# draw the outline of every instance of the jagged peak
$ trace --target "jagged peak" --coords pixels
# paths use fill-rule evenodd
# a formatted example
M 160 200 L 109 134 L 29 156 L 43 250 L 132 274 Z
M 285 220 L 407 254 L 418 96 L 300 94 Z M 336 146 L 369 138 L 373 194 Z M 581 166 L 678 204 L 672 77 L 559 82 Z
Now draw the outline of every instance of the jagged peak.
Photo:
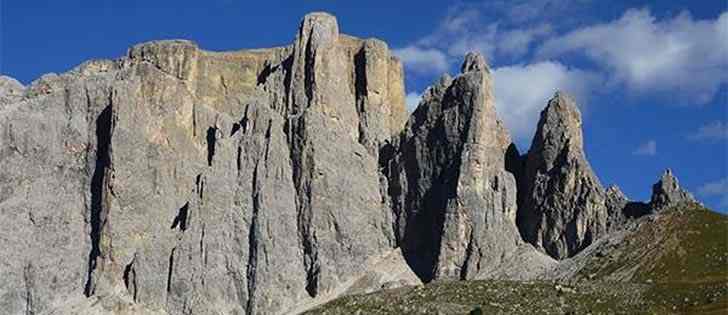
M 440 86 L 449 86 L 452 82 L 453 78 L 447 73 L 445 73 L 440 77 L 438 82 Z
M 611 196 L 627 199 L 625 195 L 621 189 L 618 185 L 612 184 L 614 185 L 610 185 L 606 190 L 606 194 Z
M 678 179 L 674 175 L 671 169 L 667 168 L 663 172 L 658 182 L 654 184 L 650 204 L 654 210 L 659 210 L 679 203 L 688 202 L 695 202 L 694 196 L 680 187 Z
M 470 52 L 465 55 L 463 63 L 461 67 L 461 73 L 465 73 L 473 71 L 484 71 L 488 73 L 490 72 L 489 68 L 485 59 L 480 53 L 476 52 Z
M 531 150 L 541 151 L 545 149 L 545 144 L 549 142 L 550 152 L 545 152 L 544 156 L 547 160 L 553 162 L 563 149 L 568 147 L 570 152 L 575 153 L 579 153 L 583 152 L 583 138 L 581 113 L 573 98 L 568 94 L 562 91 L 557 91 L 549 101 L 541 113 L 536 132 L 531 146 Z
M 557 90 L 554 95 L 549 101 L 544 111 L 547 112 L 553 111 L 572 114 L 574 116 L 575 120 L 581 123 L 581 113 L 579 109 L 573 96 L 561 90 Z

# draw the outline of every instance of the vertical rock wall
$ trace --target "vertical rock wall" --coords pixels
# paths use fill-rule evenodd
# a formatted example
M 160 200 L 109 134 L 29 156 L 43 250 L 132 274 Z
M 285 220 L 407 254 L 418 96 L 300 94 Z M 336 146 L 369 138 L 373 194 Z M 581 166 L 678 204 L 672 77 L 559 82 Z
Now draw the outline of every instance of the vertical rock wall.
M 521 184 L 518 221 L 521 232 L 526 240 L 555 258 L 560 259 L 572 256 L 606 232 L 607 212 L 605 205 L 605 192 L 586 159 L 583 148 L 582 124 L 581 115 L 572 98 L 560 91 L 548 103 L 547 107 L 543 110 L 532 145 L 526 157 L 523 176 Z
M 359 39 L 339 34 L 335 17 L 316 12 L 305 17 L 294 43 L 288 47 L 225 53 L 205 52 L 189 41 L 150 42 L 132 47 L 124 59 L 88 63 L 66 74 L 39 79 L 28 88 L 3 79 L 0 118 L 3 123 L 0 216 L 14 228 L 3 233 L 2 244 L 10 253 L 25 253 L 5 260 L 0 271 L 6 281 L 0 288 L 1 304 L 12 313 L 45 311 L 70 300 L 54 292 L 66 292 L 73 298 L 102 299 L 110 309 L 141 305 L 146 311 L 176 313 L 280 313 L 311 297 L 328 294 L 359 276 L 366 261 L 391 251 L 395 245 L 384 179 L 379 170 L 379 150 L 403 127 L 405 110 L 402 68 L 382 41 Z
M 496 117 L 490 72 L 482 56 L 470 53 L 464 62 L 461 74 L 453 79 L 447 76 L 426 91 L 423 100 L 407 123 L 392 171 L 390 187 L 396 215 L 396 229 L 401 246 L 413 269 L 426 280 L 447 278 L 470 279 L 481 271 L 498 263 L 502 257 L 514 250 L 520 241 L 515 223 L 516 213 L 516 184 L 513 174 L 505 170 L 505 158 L 510 139 Z

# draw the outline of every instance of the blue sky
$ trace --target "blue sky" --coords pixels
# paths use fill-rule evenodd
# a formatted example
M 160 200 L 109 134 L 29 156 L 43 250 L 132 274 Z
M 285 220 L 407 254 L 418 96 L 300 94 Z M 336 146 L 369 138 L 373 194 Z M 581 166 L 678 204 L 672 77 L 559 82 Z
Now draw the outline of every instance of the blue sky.
M 194 40 L 207 50 L 228 50 L 286 45 L 292 41 L 300 19 L 306 12 L 324 10 L 337 15 L 342 32 L 361 37 L 375 37 L 385 40 L 405 64 L 408 96 L 413 103 L 422 91 L 444 72 L 455 73 L 465 52 L 476 49 L 488 57 L 495 79 L 495 89 L 499 114 L 509 127 L 520 150 L 527 150 L 541 109 L 557 88 L 574 95 L 582 108 L 587 156 L 605 186 L 616 182 L 631 199 L 642 200 L 649 198 L 651 186 L 665 168 L 672 168 L 684 186 L 713 209 L 728 212 L 728 9 L 724 0 L 677 1 L 607 1 L 571 0 L 504 1 L 269 1 L 257 2 L 230 0 L 187 1 L 148 1 L 74 0 L 56 1 L 0 0 L 0 73 L 16 78 L 26 84 L 47 72 L 63 72 L 88 59 L 120 57 L 131 44 L 156 39 L 181 38 Z

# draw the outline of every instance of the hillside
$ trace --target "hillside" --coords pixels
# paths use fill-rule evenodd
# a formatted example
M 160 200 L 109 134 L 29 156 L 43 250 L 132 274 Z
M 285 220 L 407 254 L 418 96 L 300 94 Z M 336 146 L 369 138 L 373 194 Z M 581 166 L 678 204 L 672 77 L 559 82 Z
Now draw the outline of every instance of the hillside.
M 723 314 L 728 308 L 728 217 L 693 204 L 667 209 L 661 214 L 644 217 L 625 230 L 617 231 L 604 239 L 611 239 L 608 246 L 598 243 L 583 252 L 588 253 L 560 263 L 561 272 L 552 273 L 539 280 L 524 281 L 490 280 L 438 282 L 420 286 L 403 288 L 341 298 L 306 314 L 476 314 L 475 309 L 481 309 L 483 314 L 667 314 Z M 573 273 L 566 277 L 565 270 L 569 270 Z

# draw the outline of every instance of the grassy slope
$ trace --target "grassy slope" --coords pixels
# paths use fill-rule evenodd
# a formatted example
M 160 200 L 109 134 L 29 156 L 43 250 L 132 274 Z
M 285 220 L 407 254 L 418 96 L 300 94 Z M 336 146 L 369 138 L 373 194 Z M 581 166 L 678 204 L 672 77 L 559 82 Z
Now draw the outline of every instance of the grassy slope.
M 592 256 L 587 266 L 580 272 L 578 281 L 568 286 L 549 282 L 478 281 L 433 283 L 420 287 L 410 287 L 364 295 L 341 298 L 308 313 L 317 314 L 466 314 L 480 308 L 484 314 L 570 314 L 656 314 L 677 313 L 700 314 L 728 314 L 728 217 L 697 206 L 691 205 L 668 210 L 658 216 L 648 218 L 617 247 L 604 254 Z M 631 270 L 632 280 L 628 282 L 610 282 L 601 280 L 613 273 Z

